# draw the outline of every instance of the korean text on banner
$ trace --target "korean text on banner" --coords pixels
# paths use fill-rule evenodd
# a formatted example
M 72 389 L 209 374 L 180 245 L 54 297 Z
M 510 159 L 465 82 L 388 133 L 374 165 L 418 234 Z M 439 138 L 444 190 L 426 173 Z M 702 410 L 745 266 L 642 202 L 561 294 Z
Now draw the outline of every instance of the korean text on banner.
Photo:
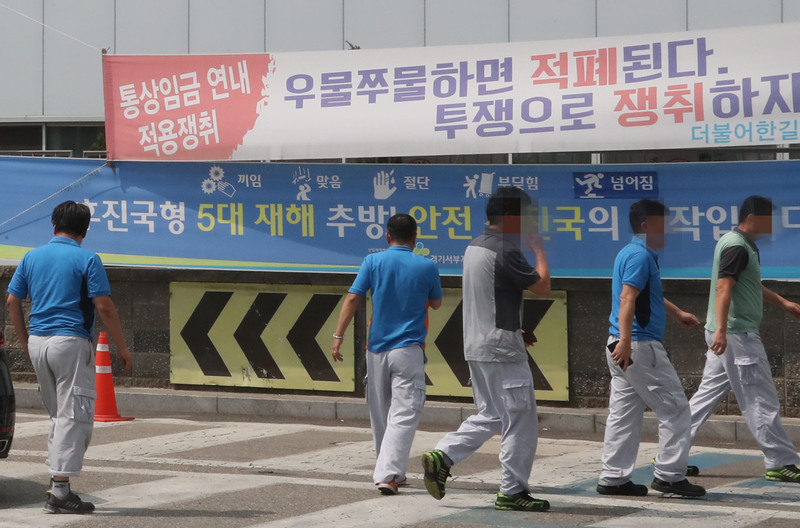
M 741 28 L 713 29 L 664 34 L 420 48 L 231 55 L 141 56 L 104 56 L 105 102 L 109 159 L 125 160 L 262 160 L 495 153 L 625 150 L 797 143 L 800 112 L 800 70 L 797 65 L 796 42 L 800 23 L 748 27 L 748 38 L 741 38 Z

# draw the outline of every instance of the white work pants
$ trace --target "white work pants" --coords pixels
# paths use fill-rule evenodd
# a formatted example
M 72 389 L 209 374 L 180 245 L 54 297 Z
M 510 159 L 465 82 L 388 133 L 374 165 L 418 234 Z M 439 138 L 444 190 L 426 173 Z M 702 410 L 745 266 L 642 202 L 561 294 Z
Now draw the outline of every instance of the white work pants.
M 759 335 L 755 333 L 727 333 L 727 350 L 719 356 L 709 349 L 706 354 L 706 362 L 700 387 L 690 400 L 692 418 L 691 435 L 692 440 L 700 427 L 714 411 L 719 402 L 733 389 L 745 421 L 764 454 L 765 467 L 769 469 L 800 462 L 800 458 L 780 421 L 780 406 L 769 363 Z M 706 331 L 705 339 L 710 348 L 713 341 L 713 332 Z
M 654 473 L 655 477 L 668 482 L 677 482 L 685 478 L 690 446 L 690 415 L 689 406 L 679 378 L 662 344 L 657 341 L 632 341 L 632 356 L 634 363 L 624 372 L 615 362 L 606 348 L 606 358 L 612 378 L 611 383 L 608 418 L 606 423 L 600 484 L 610 486 L 618 486 L 630 480 L 635 466 L 640 442 L 644 409 L 649 406 L 655 413 L 659 423 L 659 446 Z M 611 337 L 609 343 L 619 338 Z
M 375 483 L 389 482 L 396 476 L 398 481 L 405 479 L 409 455 L 415 433 L 421 417 L 425 399 L 424 353 L 420 346 L 415 345 L 380 353 L 367 352 L 367 377 L 366 396 L 377 457 L 373 478 Z
M 95 401 L 95 368 L 92 342 L 84 338 L 68 336 L 30 336 L 28 343 L 30 358 L 38 379 L 43 403 L 50 417 L 51 423 L 48 445 L 48 461 L 51 475 L 67 477 L 79 476 L 85 453 L 92 437 Z
M 455 432 L 448 433 L 435 448 L 443 451 L 455 465 L 473 453 L 495 434 L 501 433 L 500 461 L 502 468 L 500 492 L 508 495 L 530 490 L 528 483 L 538 442 L 538 420 L 532 375 L 527 362 L 506 363 L 469 361 L 474 400 L 478 413 L 467 418 Z

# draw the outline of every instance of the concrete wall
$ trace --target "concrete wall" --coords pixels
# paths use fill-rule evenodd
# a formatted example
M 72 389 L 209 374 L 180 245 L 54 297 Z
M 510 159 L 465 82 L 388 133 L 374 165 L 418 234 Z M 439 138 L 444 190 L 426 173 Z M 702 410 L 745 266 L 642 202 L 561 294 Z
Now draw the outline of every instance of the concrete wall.
M 169 387 L 170 350 L 169 317 L 169 283 L 175 281 L 238 283 L 309 284 L 350 285 L 353 276 L 337 275 L 110 268 L 108 272 L 112 285 L 112 294 L 121 317 L 124 332 L 134 356 L 133 367 L 129 373 L 123 373 L 115 354 L 115 345 L 111 346 L 115 382 L 118 386 Z M 610 379 L 603 352 L 608 330 L 607 320 L 610 307 L 610 280 L 554 279 L 553 288 L 568 291 L 568 320 L 570 401 L 566 405 L 576 407 L 606 407 Z M 785 416 L 800 417 L 800 351 L 796 345 L 800 340 L 800 324 L 776 307 L 767 306 L 762 333 Z M 686 330 L 668 320 L 665 345 L 690 397 L 701 379 L 705 355 L 702 327 Z M 701 321 L 705 319 L 709 282 L 705 281 L 667 280 L 664 284 L 666 296 L 683 309 L 695 313 Z M 21 350 L 3 302 L 0 308 L 6 335 L 6 354 L 17 381 L 36 381 L 30 363 Z M 795 301 L 800 300 L 800 282 L 766 282 L 767 286 Z M 738 414 L 738 407 L 731 393 L 716 411 L 722 414 Z M 15 268 L 4 267 L 0 269 L 0 284 L 4 292 Z M 460 287 L 459 277 L 443 277 L 444 287 Z M 363 361 L 356 365 L 356 380 L 363 379 Z M 362 335 L 366 329 L 362 322 L 354 330 Z M 363 395 L 361 385 L 357 383 L 357 394 Z

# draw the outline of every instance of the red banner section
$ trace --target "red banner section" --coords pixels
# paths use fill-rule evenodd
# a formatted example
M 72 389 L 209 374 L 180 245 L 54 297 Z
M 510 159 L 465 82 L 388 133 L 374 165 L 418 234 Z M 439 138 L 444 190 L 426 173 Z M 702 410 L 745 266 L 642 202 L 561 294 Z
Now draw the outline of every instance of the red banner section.
M 274 60 L 270 54 L 246 54 L 242 55 L 144 56 L 103 56 L 103 68 L 108 159 L 157 160 L 230 159 L 235 149 L 242 143 L 244 135 L 252 128 L 263 107 L 268 104 L 268 85 L 270 74 L 274 69 Z

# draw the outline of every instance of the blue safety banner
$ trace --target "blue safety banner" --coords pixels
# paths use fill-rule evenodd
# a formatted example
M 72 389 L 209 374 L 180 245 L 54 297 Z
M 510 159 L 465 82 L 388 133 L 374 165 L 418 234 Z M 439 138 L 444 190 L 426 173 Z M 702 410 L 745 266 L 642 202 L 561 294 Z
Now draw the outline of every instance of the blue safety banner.
M 660 261 L 662 276 L 708 278 L 715 241 L 738 223 L 738 207 L 747 195 L 760 194 L 775 200 L 774 235 L 759 241 L 764 278 L 797 278 L 800 259 L 800 165 L 799 161 L 623 165 L 415 165 L 171 162 L 118 162 L 109 168 L 104 160 L 46 159 L 0 157 L 0 259 L 7 263 L 17 263 L 28 249 L 47 243 L 52 235 L 50 215 L 54 206 L 67 199 L 88 203 L 94 216 L 83 246 L 100 254 L 108 265 L 354 273 L 366 254 L 386 249 L 385 225 L 393 213 L 410 213 L 420 225 L 415 252 L 436 261 L 442 274 L 460 275 L 462 257 L 468 242 L 485 228 L 487 197 L 501 186 L 516 186 L 525 190 L 538 204 L 538 223 L 554 277 L 609 277 L 615 255 L 631 238 L 628 216 L 630 205 L 640 198 L 662 199 L 670 208 L 670 233 Z

